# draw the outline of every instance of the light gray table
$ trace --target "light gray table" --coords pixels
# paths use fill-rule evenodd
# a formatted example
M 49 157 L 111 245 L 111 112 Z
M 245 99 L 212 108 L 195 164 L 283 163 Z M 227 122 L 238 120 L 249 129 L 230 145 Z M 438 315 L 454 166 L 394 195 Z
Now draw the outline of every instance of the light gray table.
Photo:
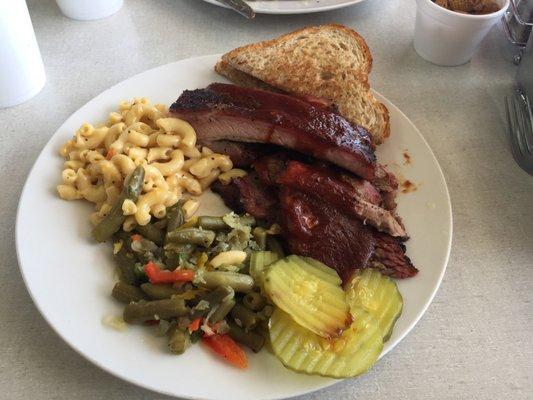
M 533 399 L 533 179 L 516 166 L 508 149 L 502 98 L 512 85 L 515 68 L 501 31 L 494 29 L 470 64 L 454 68 L 441 68 L 428 64 L 416 55 L 411 44 L 416 9 L 414 0 L 376 0 L 334 12 L 297 16 L 260 16 L 254 21 L 247 21 L 230 12 L 196 0 L 143 1 L 129 0 L 117 15 L 95 22 L 76 22 L 63 17 L 52 0 L 32 0 L 30 10 L 47 71 L 47 85 L 37 97 L 23 105 L 0 111 L 0 160 L 3 188 L 0 192 L 0 251 L 2 268 L 0 278 L 0 399 L 158 399 L 167 398 L 138 388 L 114 378 L 83 359 L 58 338 L 40 316 L 27 294 L 19 272 L 15 252 L 14 231 L 17 203 L 25 178 L 44 144 L 69 115 L 106 88 L 141 71 L 182 58 L 222 52 L 249 41 L 265 39 L 305 25 L 337 21 L 355 28 L 367 39 L 374 56 L 373 85 L 411 118 L 431 145 L 445 173 L 453 202 L 455 232 L 451 260 L 442 286 L 429 310 L 409 336 L 362 378 L 346 381 L 301 399 Z

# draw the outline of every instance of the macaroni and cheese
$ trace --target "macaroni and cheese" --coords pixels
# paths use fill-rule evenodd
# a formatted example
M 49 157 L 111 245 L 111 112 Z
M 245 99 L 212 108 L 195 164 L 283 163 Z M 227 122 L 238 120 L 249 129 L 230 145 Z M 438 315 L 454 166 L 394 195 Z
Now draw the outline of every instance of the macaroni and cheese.
M 62 183 L 56 187 L 60 197 L 66 200 L 85 199 L 95 204 L 95 210 L 90 219 L 95 225 L 105 217 L 119 196 L 125 179 L 139 165 L 144 165 L 145 177 L 141 194 L 136 202 L 129 200 L 122 205 L 123 214 L 127 217 L 122 228 L 128 232 L 138 225 L 147 225 L 152 217 L 161 218 L 165 216 L 167 208 L 178 202 L 185 193 L 195 196 L 201 195 L 220 175 L 226 180 L 231 176 L 241 176 L 241 171 L 233 169 L 233 164 L 228 156 L 216 153 L 205 147 L 200 149 L 196 145 L 196 134 L 193 128 L 188 122 L 168 116 L 168 109 L 162 104 L 151 104 L 147 98 L 135 98 L 132 102 L 124 101 L 120 103 L 117 111 L 110 113 L 106 123 L 99 127 L 85 122 L 75 133 L 74 137 L 61 147 L 60 153 L 65 159 Z M 194 203 L 190 203 L 191 210 L 195 207 Z

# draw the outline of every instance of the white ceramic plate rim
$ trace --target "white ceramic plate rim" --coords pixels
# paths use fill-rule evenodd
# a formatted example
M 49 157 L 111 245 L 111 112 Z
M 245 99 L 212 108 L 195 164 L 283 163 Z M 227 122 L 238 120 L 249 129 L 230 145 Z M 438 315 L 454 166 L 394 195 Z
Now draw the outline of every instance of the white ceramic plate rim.
M 352 5 L 362 2 L 366 0 L 345 0 L 344 2 L 336 4 L 312 5 L 306 4 L 308 5 L 301 4 L 300 8 L 292 6 L 298 2 L 294 0 L 286 1 L 281 0 L 276 2 L 268 1 L 263 1 L 249 2 L 250 5 L 256 13 L 263 14 L 299 14 L 321 12 L 333 10 L 346 7 Z M 230 8 L 229 7 L 214 0 L 203 0 L 211 4 L 226 8 Z M 303 4 L 303 1 L 299 2 Z
M 199 397 L 185 393 L 177 393 L 164 390 L 148 382 L 135 381 L 126 374 L 118 372 L 107 366 L 105 362 L 79 348 L 77 344 L 72 342 L 68 336 L 54 325 L 48 313 L 42 306 L 32 290 L 32 282 L 28 274 L 32 267 L 25 267 L 22 261 L 23 238 L 21 231 L 21 211 L 25 196 L 29 190 L 28 179 L 22 191 L 17 212 L 16 231 L 16 247 L 20 270 L 24 281 L 30 295 L 38 310 L 53 330 L 75 351 L 97 366 L 115 376 L 135 385 L 161 393 L 191 399 L 195 399 Z M 445 244 L 446 252 L 443 265 L 434 284 L 431 288 L 430 294 L 415 316 L 409 323 L 402 334 L 393 338 L 387 343 L 380 357 L 384 356 L 398 344 L 415 326 L 427 309 L 434 297 L 442 281 L 450 255 L 453 229 L 451 205 L 448 189 L 440 166 L 427 142 L 412 123 L 399 109 L 375 91 L 377 98 L 381 101 L 392 111 L 399 114 L 411 127 L 421 140 L 438 170 L 439 177 L 444 185 L 445 193 L 445 213 L 448 217 L 448 230 Z M 76 114 L 90 103 L 103 97 L 106 93 L 125 81 L 115 85 L 92 99 L 69 117 L 49 140 L 35 162 L 27 178 L 32 175 L 40 158 L 44 156 L 45 151 L 58 133 Z M 339 380 L 332 380 L 312 389 L 305 389 L 289 392 L 288 397 L 292 397 L 301 395 L 333 385 Z M 210 62 L 212 64 L 220 55 L 209 55 L 211 56 L 195 57 L 183 60 L 170 64 L 176 64 L 194 60 L 198 63 Z M 169 66 L 169 63 L 140 73 L 128 79 L 133 79 L 145 73 Z M 280 395 L 268 397 L 269 400 L 288 398 Z

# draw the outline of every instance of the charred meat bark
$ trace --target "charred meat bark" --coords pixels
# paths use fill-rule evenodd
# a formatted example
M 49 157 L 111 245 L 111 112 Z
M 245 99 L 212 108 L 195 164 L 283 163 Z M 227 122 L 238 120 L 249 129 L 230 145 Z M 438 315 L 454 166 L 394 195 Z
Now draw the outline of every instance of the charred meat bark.
M 418 269 L 412 265 L 410 258 L 405 254 L 406 250 L 404 243 L 386 234 L 379 232 L 374 232 L 374 236 L 376 240 L 376 245 L 375 252 L 370 261 L 369 267 L 372 267 L 380 270 L 383 274 L 391 276 L 398 279 L 403 279 L 415 276 L 418 272 Z
M 219 182 L 214 183 L 210 188 L 221 196 L 228 207 L 239 213 L 245 212 L 257 218 L 266 220 L 272 223 L 277 221 L 278 217 L 278 200 L 272 190 L 261 184 L 256 173 L 252 172 L 244 177 L 238 178 L 234 178 L 229 185 L 224 185 Z
M 406 231 L 402 225 L 391 212 L 382 208 L 378 205 L 381 198 L 378 191 L 369 184 L 367 185 L 354 180 L 350 184 L 334 173 L 324 168 L 318 168 L 296 161 L 289 161 L 284 172 L 277 179 L 278 184 L 295 189 L 313 196 L 318 196 L 326 202 L 338 207 L 343 212 L 359 219 L 365 224 L 367 223 L 395 237 L 406 237 Z
M 296 97 L 232 85 L 215 83 L 204 89 L 185 91 L 170 108 L 171 115 L 188 121 L 195 129 L 199 143 L 209 146 L 218 141 L 225 141 L 273 144 L 300 152 L 330 162 L 369 180 L 374 179 L 376 166 L 372 143 L 368 132 L 362 127 L 352 125 L 329 107 L 320 106 Z

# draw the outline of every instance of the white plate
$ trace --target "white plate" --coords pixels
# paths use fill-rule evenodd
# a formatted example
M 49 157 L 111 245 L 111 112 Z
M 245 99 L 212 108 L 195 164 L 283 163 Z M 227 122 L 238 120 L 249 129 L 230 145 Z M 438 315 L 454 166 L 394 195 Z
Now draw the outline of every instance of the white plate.
M 365 1 L 366 0 L 273 0 L 267 1 L 250 1 L 249 4 L 256 13 L 271 14 L 300 14 L 327 11 L 345 7 Z M 223 7 L 230 8 L 215 0 L 203 0 L 209 3 Z
M 62 161 L 58 154 L 59 148 L 84 121 L 104 121 L 107 113 L 115 109 L 120 100 L 141 96 L 149 97 L 152 101 L 170 104 L 185 89 L 204 87 L 211 82 L 224 80 L 212 71 L 218 56 L 206 56 L 172 63 L 144 72 L 122 82 L 97 96 L 72 115 L 57 131 L 40 154 L 26 182 L 19 205 L 16 236 L 19 264 L 28 290 L 38 308 L 53 329 L 75 350 L 101 368 L 129 382 L 159 392 L 186 398 L 219 399 L 276 399 L 303 394 L 334 384 L 336 380 L 299 374 L 286 369 L 269 353 L 250 354 L 248 370 L 242 371 L 226 365 L 199 344 L 178 357 L 167 353 L 165 340 L 155 337 L 144 327 L 131 327 L 123 334 L 102 326 L 101 319 L 110 314 L 120 315 L 122 307 L 109 296 L 115 279 L 110 246 L 91 242 L 88 218 L 91 207 L 83 202 L 66 202 L 57 198 L 55 186 L 59 183 Z M 414 278 L 398 282 L 406 305 L 392 336 L 385 346 L 383 355 L 390 351 L 414 326 L 425 311 L 436 292 L 444 273 L 450 250 L 452 227 L 451 205 L 443 174 L 430 148 L 413 124 L 391 103 L 379 96 L 391 112 L 392 136 L 378 151 L 379 159 L 419 186 L 414 193 L 399 196 L 399 211 L 412 238 L 407 244 L 408 254 L 421 272 Z M 211 203 L 204 208 L 222 212 L 218 198 L 210 193 Z M 406 148 L 413 160 L 411 165 L 403 165 L 403 153 Z

